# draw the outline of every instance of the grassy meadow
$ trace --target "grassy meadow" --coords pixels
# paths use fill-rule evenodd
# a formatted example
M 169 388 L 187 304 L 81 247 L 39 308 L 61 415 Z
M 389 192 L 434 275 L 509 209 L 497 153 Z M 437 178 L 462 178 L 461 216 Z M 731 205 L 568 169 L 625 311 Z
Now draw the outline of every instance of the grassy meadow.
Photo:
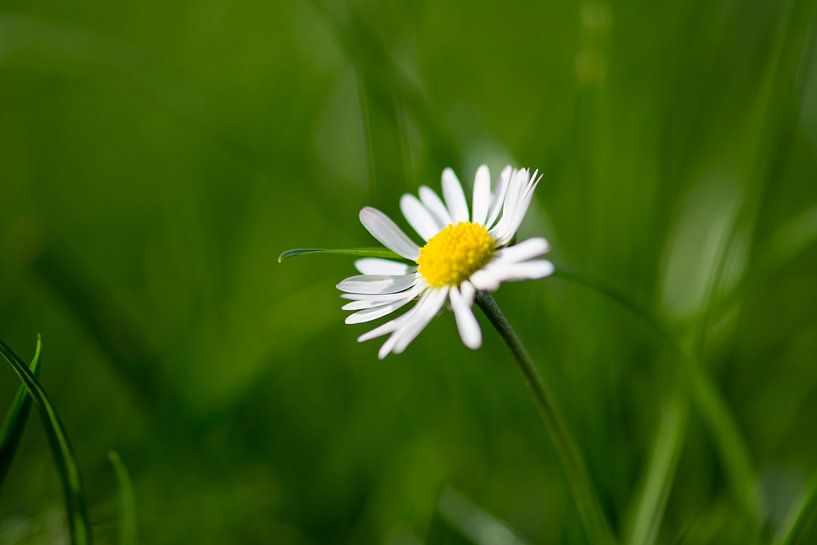
M 438 190 L 443 167 L 454 167 L 469 192 L 476 168 L 485 162 L 495 177 L 507 163 L 544 173 L 519 237 L 546 236 L 557 273 L 546 279 L 504 285 L 494 296 L 532 356 L 578 447 L 612 541 L 621 545 L 806 545 L 817 539 L 817 365 L 817 0 L 542 1 L 275 0 L 113 1 L 0 0 L 0 339 L 28 365 L 42 334 L 39 382 L 56 412 L 43 420 L 36 396 L 12 456 L 0 448 L 0 545 L 82 544 L 82 501 L 94 544 L 596 545 L 583 524 L 556 448 L 506 347 L 479 311 L 484 340 L 478 352 L 463 347 L 450 311 L 435 319 L 404 354 L 377 360 L 378 342 L 356 343 L 366 325 L 346 325 L 335 283 L 354 273 L 352 256 L 317 255 L 277 262 L 281 251 L 299 247 L 351 248 L 377 245 L 357 220 L 362 206 L 373 205 L 398 219 L 400 196 L 425 184 Z M 0 376 L 0 419 L 26 399 L 18 376 L 7 364 Z M 63 480 L 75 466 L 54 422 L 59 417 L 81 473 L 81 495 L 64 495 Z

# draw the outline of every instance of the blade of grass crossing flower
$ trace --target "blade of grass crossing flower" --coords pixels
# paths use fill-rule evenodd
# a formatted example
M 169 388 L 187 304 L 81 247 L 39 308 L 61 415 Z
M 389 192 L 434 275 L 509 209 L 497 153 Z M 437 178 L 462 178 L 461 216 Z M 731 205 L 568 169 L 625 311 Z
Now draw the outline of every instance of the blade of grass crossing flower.
M 806 524 L 817 508 L 817 472 L 814 473 L 801 494 L 791 507 L 777 533 L 777 537 L 773 544 L 777 545 L 794 545 Z
M 8 473 L 25 428 L 30 410 L 32 399 L 25 386 L 21 385 L 18 390 L 0 429 L 0 488 Z M 34 375 L 38 377 L 40 365 L 41 338 L 38 334 L 35 352 L 29 368 Z
M 108 455 L 116 475 L 118 486 L 119 520 L 119 545 L 136 545 L 137 541 L 137 530 L 136 519 L 135 496 L 131 478 L 127 469 L 116 451 L 110 451 Z
M 303 255 L 316 255 L 320 254 L 341 255 L 363 257 L 375 257 L 405 261 L 403 257 L 385 248 L 358 248 L 336 249 L 310 248 L 300 248 L 287 250 L 281 253 L 278 258 L 278 262 L 280 263 L 287 259 Z
M 649 545 L 656 542 L 677 467 L 688 416 L 688 405 L 686 399 L 675 395 L 667 404 L 660 419 L 651 455 L 637 503 L 631 515 L 632 521 L 626 540 L 627 545 Z
M 586 463 L 560 411 L 531 358 L 502 312 L 491 295 L 486 292 L 478 292 L 476 302 L 507 346 L 517 363 L 554 444 L 572 496 L 589 541 L 595 545 L 614 545 L 616 541 L 588 471 Z
M 70 442 L 60 419 L 46 392 L 35 376 L 9 346 L 0 339 L 0 352 L 38 405 L 44 422 L 44 428 L 50 444 L 57 468 L 63 484 L 71 545 L 89 545 L 92 540 L 90 524 L 85 505 L 84 495 L 79 468 Z

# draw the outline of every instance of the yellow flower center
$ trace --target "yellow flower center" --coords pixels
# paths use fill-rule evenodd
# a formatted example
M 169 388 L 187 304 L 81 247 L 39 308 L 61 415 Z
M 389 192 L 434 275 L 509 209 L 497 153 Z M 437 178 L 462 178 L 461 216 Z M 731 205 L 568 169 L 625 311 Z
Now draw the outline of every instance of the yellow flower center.
M 454 225 L 449 225 L 441 230 L 422 247 L 418 259 L 419 271 L 429 286 L 437 287 L 458 285 L 490 261 L 495 251 L 496 243 L 483 225 L 467 222 L 461 222 Z

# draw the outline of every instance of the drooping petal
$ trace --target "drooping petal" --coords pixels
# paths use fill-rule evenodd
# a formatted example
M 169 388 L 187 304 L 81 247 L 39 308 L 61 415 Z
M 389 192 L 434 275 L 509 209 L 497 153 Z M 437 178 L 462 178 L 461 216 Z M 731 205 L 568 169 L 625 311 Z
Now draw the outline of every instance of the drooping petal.
M 536 237 L 521 242 L 515 245 L 503 248 L 497 251 L 495 255 L 495 260 L 504 263 L 517 263 L 531 259 L 547 253 L 549 249 L 549 244 L 547 240 L 540 237 Z
M 382 359 L 392 352 L 399 353 L 416 337 L 441 308 L 447 295 L 447 288 L 429 290 L 425 292 L 418 303 L 409 311 L 398 318 L 379 327 L 360 337 L 359 340 L 366 340 L 392 331 L 391 335 L 381 347 L 377 356 Z
M 379 241 L 385 246 L 406 259 L 415 260 L 419 255 L 419 248 L 390 218 L 380 211 L 374 208 L 366 207 L 360 211 L 360 220 L 364 227 Z
M 440 230 L 436 222 L 426 207 L 415 197 L 409 194 L 404 194 L 400 201 L 400 207 L 403 214 L 408 222 L 416 232 L 426 240 L 428 240 L 436 234 Z
M 384 305 L 358 311 L 346 317 L 345 322 L 347 324 L 354 324 L 368 322 L 385 316 L 397 310 L 410 302 L 414 297 L 409 297 L 390 303 Z
M 442 174 L 442 183 L 444 199 L 452 219 L 454 223 L 465 222 L 469 222 L 469 215 L 467 203 L 461 183 L 451 168 L 446 168 Z
M 448 293 L 448 288 L 440 288 L 429 291 L 428 303 L 418 310 L 416 314 L 411 321 L 407 323 L 393 349 L 394 353 L 399 354 L 403 352 L 408 346 L 422 331 L 437 314 L 445 303 Z
M 368 275 L 403 275 L 408 273 L 410 266 L 406 264 L 395 261 L 379 258 L 363 258 L 355 261 L 355 267 L 361 274 Z
M 411 300 L 421 293 L 426 288 L 424 284 L 419 282 L 415 285 L 410 288 L 410 289 L 390 294 L 342 294 L 341 296 L 346 299 L 352 299 L 351 302 L 347 303 L 342 306 L 342 310 L 360 310 L 389 304 L 400 300 L 407 299 Z
M 422 202 L 431 213 L 437 223 L 438 229 L 441 229 L 446 226 L 453 223 L 450 213 L 436 192 L 426 186 L 421 186 L 419 190 L 419 195 Z
M 359 275 L 350 277 L 337 284 L 336 288 L 347 293 L 368 294 L 387 294 L 400 292 L 413 286 L 418 282 L 418 274 L 407 274 L 398 276 L 386 275 Z
M 417 312 L 417 309 L 425 305 L 430 293 L 430 290 L 423 293 L 418 303 L 411 309 L 402 315 L 381 325 L 358 337 L 358 342 L 364 342 L 387 334 L 392 333 L 391 337 L 381 347 L 378 353 L 380 359 L 383 359 L 392 349 L 397 340 L 396 336 L 402 327 L 413 319 Z
M 474 181 L 472 205 L 472 216 L 471 221 L 480 224 L 485 224 L 487 218 L 490 201 L 490 171 L 486 165 L 481 165 L 477 170 Z
M 358 342 L 364 342 L 390 333 L 396 330 L 405 320 L 405 316 L 409 315 L 410 311 L 399 317 L 384 323 L 377 327 L 361 335 L 357 339 Z
M 455 316 L 456 324 L 462 340 L 466 347 L 473 349 L 481 347 L 482 337 L 480 328 L 471 308 L 472 301 L 468 299 L 466 295 L 462 294 L 458 287 L 453 287 L 450 291 L 451 306 Z M 465 283 L 464 286 L 470 286 L 470 283 Z

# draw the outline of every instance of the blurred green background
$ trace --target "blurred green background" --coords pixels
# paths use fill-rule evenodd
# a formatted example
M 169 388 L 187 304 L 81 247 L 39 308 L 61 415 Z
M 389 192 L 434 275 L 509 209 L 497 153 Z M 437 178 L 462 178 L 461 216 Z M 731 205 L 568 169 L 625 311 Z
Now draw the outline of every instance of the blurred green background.
M 438 188 L 441 169 L 452 165 L 469 187 L 477 165 L 487 162 L 495 175 L 507 163 L 541 169 L 545 175 L 520 235 L 549 237 L 554 262 L 593 274 L 654 313 L 705 376 L 738 434 L 713 433 L 717 416 L 679 376 L 671 350 L 648 323 L 604 296 L 562 277 L 504 286 L 496 296 L 554 392 L 583 450 L 611 523 L 623 542 L 638 542 L 640 509 L 666 510 L 655 540 L 664 544 L 752 543 L 772 537 L 817 465 L 817 60 L 815 0 L 555 1 L 144 1 L 140 2 L 1 0 L 0 5 L 0 337 L 28 360 L 38 331 L 44 338 L 42 381 L 60 412 L 80 459 L 97 542 L 116 542 L 116 481 L 106 451 L 117 448 L 135 482 L 140 542 L 152 544 L 475 543 L 587 543 L 556 456 L 517 370 L 485 320 L 483 349 L 472 353 L 461 345 L 450 313 L 434 321 L 404 355 L 377 361 L 377 345 L 354 342 L 366 326 L 345 326 L 334 283 L 353 273 L 352 258 L 315 255 L 277 264 L 277 255 L 286 248 L 372 246 L 374 242 L 356 220 L 359 208 L 372 204 L 397 217 L 399 196 L 426 183 Z M 0 544 L 64 543 L 62 491 L 40 421 L 33 417 L 0 496 Z M 9 370 L 0 377 L 0 415 L 19 384 Z M 746 453 L 752 478 L 742 479 L 728 452 Z M 817 524 L 810 522 L 800 543 L 817 543 Z M 746 521 L 744 504 L 755 507 L 759 530 Z M 734 482 L 741 482 L 757 496 L 748 502 Z

